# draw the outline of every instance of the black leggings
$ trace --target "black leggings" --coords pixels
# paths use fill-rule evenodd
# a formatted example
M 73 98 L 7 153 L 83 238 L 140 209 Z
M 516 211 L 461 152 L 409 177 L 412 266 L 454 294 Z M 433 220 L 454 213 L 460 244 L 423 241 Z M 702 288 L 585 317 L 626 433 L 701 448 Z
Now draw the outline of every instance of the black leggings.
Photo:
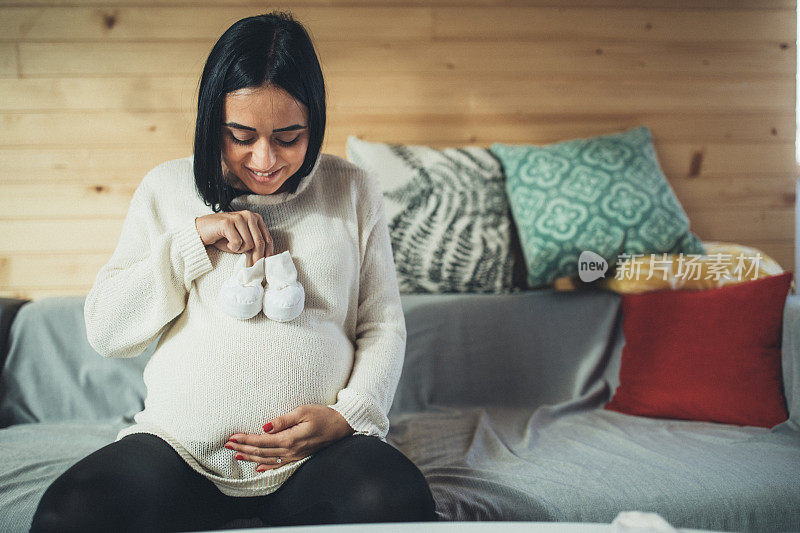
M 33 519 L 31 532 L 186 531 L 217 529 L 234 520 L 259 518 L 267 525 L 287 525 L 374 522 L 430 521 L 436 519 L 433 499 L 426 481 L 416 466 L 399 451 L 376 437 L 360 435 L 346 437 L 318 451 L 289 477 L 278 490 L 268 495 L 251 497 L 234 497 L 225 495 L 209 480 L 194 470 L 161 438 L 145 433 L 134 433 L 103 447 L 74 464 L 51 484 L 43 495 Z

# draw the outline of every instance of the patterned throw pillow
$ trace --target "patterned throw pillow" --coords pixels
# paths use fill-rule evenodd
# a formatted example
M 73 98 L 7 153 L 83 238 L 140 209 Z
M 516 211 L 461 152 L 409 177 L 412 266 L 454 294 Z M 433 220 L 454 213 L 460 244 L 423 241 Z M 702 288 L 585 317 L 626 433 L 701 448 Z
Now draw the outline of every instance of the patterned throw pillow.
M 368 142 L 352 136 L 347 138 L 346 149 L 348 159 L 368 172 L 382 187 L 400 291 L 404 293 L 460 293 L 464 292 L 493 293 L 510 292 L 512 285 L 511 218 L 504 188 L 504 176 L 500 163 L 487 149 L 478 147 L 451 148 L 439 150 L 428 147 Z
M 531 287 L 549 284 L 557 278 L 574 275 L 577 271 L 578 258 L 582 251 L 592 251 L 603 257 L 611 267 L 622 253 L 671 253 L 702 254 L 704 249 L 699 239 L 689 231 L 689 221 L 659 166 L 649 128 L 642 126 L 625 132 L 540 146 L 493 144 L 490 149 L 501 160 L 506 176 L 506 188 L 528 268 L 528 282 Z

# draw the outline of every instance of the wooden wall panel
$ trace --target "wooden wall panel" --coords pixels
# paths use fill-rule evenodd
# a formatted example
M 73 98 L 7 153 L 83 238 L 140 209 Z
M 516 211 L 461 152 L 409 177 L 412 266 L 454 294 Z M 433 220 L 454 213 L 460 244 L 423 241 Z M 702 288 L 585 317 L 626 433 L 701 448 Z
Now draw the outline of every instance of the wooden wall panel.
M 110 40 L 167 42 L 172 41 L 199 40 L 212 44 L 229 26 L 239 19 L 273 9 L 280 8 L 291 10 L 295 16 L 306 24 L 314 38 L 324 41 L 346 40 L 395 41 L 430 39 L 432 32 L 432 12 L 430 8 L 363 5 L 345 12 L 340 7 L 283 5 L 262 6 L 258 8 L 238 6 L 220 7 L 152 7 L 145 9 L 138 7 L 125 7 L 125 2 L 117 2 L 110 6 L 94 7 L 43 7 L 31 8 L 7 7 L 0 9 L 0 32 L 3 40 L 29 40 L 57 42 Z
M 278 8 L 288 8 L 309 27 L 318 49 L 328 85 L 329 123 L 324 150 L 342 156 L 348 134 L 369 140 L 435 146 L 547 143 L 626 130 L 644 124 L 651 128 L 662 168 L 691 220 L 693 229 L 703 240 L 726 240 L 757 246 L 788 268 L 794 268 L 795 142 L 796 0 L 391 0 L 378 5 L 368 0 L 302 0 L 282 5 L 257 1 L 167 0 L 0 0 L 0 197 L 11 199 L 0 219 L 0 295 L 34 298 L 63 294 L 84 294 L 115 247 L 132 192 L 147 171 L 161 162 L 191 154 L 198 80 L 207 54 L 217 37 L 236 19 Z
M 451 71 L 458 73 L 476 73 L 525 74 L 534 79 L 566 74 L 596 79 L 602 77 L 616 80 L 634 75 L 651 75 L 672 76 L 678 73 L 686 75 L 745 77 L 759 76 L 792 77 L 795 70 L 793 55 L 774 42 L 708 44 L 702 47 L 681 43 L 643 42 L 606 43 L 599 47 L 591 42 L 526 41 L 498 42 L 445 41 L 441 42 L 403 42 L 388 44 L 377 42 L 331 42 L 319 47 L 318 52 L 327 74 L 362 73 L 366 64 L 372 73 L 437 73 Z M 91 42 L 42 42 L 20 43 L 19 48 L 22 75 L 26 78 L 61 76 L 136 76 L 140 75 L 161 76 L 165 74 L 198 77 L 211 46 L 205 41 L 180 42 L 107 42 L 102 48 Z
M 17 53 L 17 45 L 10 43 L 0 43 L 0 78 L 16 78 L 19 72 L 18 68 Z
M 726 10 L 727 3 L 721 2 L 714 9 L 695 9 L 657 8 L 644 1 L 640 3 L 649 7 L 628 8 L 566 7 L 508 7 L 502 10 L 491 7 L 463 7 L 439 8 L 434 11 L 435 39 L 504 40 L 550 39 L 562 40 L 654 40 L 674 42 L 760 41 L 781 40 L 795 42 L 795 21 L 782 10 Z M 590 1 L 586 6 L 595 6 Z
M 565 77 L 555 80 L 526 75 L 522 77 L 509 75 L 501 79 L 494 76 L 479 83 L 475 81 L 476 74 L 445 74 L 435 73 L 418 77 L 374 74 L 367 85 L 363 81 L 363 76 L 347 75 L 330 76 L 334 110 L 344 109 L 356 111 L 398 109 L 421 111 L 447 111 L 452 113 L 477 112 L 547 112 L 570 113 L 722 112 L 736 114 L 737 110 L 778 112 L 794 106 L 794 77 L 741 80 L 717 79 L 645 79 L 637 78 L 613 80 L 584 77 Z

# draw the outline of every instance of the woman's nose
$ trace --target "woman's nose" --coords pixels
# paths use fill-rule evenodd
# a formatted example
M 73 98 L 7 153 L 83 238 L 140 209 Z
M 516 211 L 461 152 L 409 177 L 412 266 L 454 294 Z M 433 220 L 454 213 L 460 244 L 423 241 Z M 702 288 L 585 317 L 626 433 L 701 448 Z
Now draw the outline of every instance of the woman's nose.
M 251 164 L 259 170 L 266 171 L 272 169 L 276 161 L 276 155 L 272 148 L 268 139 L 255 143 L 251 158 Z

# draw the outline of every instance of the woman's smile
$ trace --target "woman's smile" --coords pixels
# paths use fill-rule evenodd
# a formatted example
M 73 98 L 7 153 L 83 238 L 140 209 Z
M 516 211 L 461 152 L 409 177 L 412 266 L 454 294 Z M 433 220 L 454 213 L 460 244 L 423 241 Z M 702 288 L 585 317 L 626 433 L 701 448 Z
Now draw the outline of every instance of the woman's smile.
M 256 171 L 253 169 L 248 167 L 244 167 L 248 169 L 255 180 L 262 183 L 268 183 L 278 177 L 282 169 L 282 167 L 273 172 L 261 171 Z

